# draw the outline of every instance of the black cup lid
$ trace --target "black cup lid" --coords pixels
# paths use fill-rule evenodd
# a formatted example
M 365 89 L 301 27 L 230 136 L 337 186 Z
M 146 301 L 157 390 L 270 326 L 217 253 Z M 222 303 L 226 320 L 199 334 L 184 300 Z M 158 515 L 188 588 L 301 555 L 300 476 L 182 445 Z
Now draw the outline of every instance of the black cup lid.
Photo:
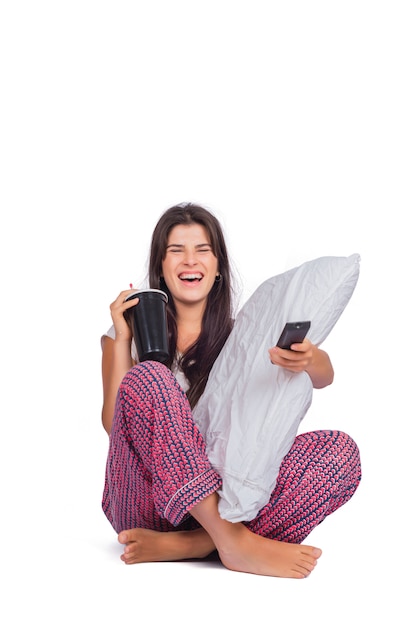
M 138 290 L 126 297 L 125 300 L 126 301 L 133 299 L 144 293 L 156 293 L 161 294 L 164 298 L 166 303 L 168 302 L 168 298 L 167 294 L 163 291 L 158 289 L 146 288 L 144 289 Z

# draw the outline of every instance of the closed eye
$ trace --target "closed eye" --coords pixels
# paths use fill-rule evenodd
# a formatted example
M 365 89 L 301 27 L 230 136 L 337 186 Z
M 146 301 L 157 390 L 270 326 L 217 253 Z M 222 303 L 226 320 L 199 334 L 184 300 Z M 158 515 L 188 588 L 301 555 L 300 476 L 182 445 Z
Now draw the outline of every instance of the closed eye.
M 177 253 L 180 252 L 184 252 L 185 248 L 185 246 L 180 244 L 171 244 L 167 246 L 167 252 L 173 252 Z M 209 244 L 204 243 L 206 244 L 199 244 L 195 246 L 196 253 L 197 252 L 201 252 L 205 253 L 212 252 L 212 246 Z

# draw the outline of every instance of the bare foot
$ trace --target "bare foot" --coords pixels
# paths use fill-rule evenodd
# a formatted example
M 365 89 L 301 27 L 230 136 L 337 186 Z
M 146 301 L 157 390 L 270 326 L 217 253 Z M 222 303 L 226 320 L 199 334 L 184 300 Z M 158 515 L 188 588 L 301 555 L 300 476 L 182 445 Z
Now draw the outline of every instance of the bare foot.
M 249 531 L 243 524 L 233 524 L 233 532 L 228 536 L 226 547 L 217 546 L 222 563 L 229 569 L 237 571 L 261 575 L 300 579 L 310 575 L 322 553 L 320 549 L 300 544 L 286 543 L 264 538 Z
M 211 536 L 224 566 L 231 570 L 261 575 L 291 578 L 303 578 L 309 575 L 317 564 L 317 560 L 321 555 L 321 550 L 310 546 L 281 542 L 263 537 L 252 532 L 242 523 L 232 523 L 221 518 L 218 511 L 218 493 L 213 493 L 193 507 L 191 514 Z
M 122 531 L 118 536 L 119 542 L 125 545 L 124 552 L 121 556 L 121 560 L 128 564 L 161 561 L 173 561 L 191 558 L 204 558 L 215 549 L 214 543 L 204 529 L 199 529 L 192 531 L 182 531 L 162 532 L 146 529 L 136 528 L 130 530 Z

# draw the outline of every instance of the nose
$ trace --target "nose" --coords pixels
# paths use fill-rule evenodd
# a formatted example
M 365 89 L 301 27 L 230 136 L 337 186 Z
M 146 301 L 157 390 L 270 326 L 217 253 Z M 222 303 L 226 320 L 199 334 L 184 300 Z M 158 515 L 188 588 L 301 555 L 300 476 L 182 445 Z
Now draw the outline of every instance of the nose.
M 196 263 L 196 258 L 195 251 L 191 249 L 187 250 L 185 250 L 184 259 L 185 264 L 190 265 L 195 265 Z

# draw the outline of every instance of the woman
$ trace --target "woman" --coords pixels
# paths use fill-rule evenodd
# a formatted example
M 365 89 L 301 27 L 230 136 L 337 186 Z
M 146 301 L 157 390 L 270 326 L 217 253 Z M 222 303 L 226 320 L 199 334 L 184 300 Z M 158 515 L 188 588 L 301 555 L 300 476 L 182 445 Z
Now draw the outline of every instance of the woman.
M 208 460 L 203 439 L 193 419 L 192 410 L 203 392 L 212 366 L 232 329 L 231 274 L 223 233 L 218 220 L 205 208 L 192 204 L 181 204 L 168 209 L 158 221 L 152 237 L 149 265 L 149 287 L 164 290 L 168 296 L 168 322 L 170 342 L 170 360 L 166 365 L 151 361 L 135 364 L 131 357 L 132 335 L 123 313 L 139 300 L 124 301 L 133 290 L 123 291 L 110 306 L 113 328 L 103 339 L 103 425 L 110 437 L 103 502 L 104 511 L 125 547 L 121 558 L 127 564 L 150 561 L 166 561 L 205 557 L 216 549 L 223 565 L 232 570 L 279 577 L 302 578 L 310 574 L 321 555 L 321 549 L 301 543 L 315 526 L 352 496 L 360 481 L 359 451 L 351 438 L 342 432 L 320 431 L 297 436 L 281 465 L 275 488 L 269 501 L 252 521 L 232 523 L 219 517 L 217 493 L 223 481 Z M 296 372 L 307 371 L 315 388 L 325 387 L 333 382 L 333 368 L 327 353 L 306 339 L 289 351 L 274 347 L 268 351 L 271 364 Z

